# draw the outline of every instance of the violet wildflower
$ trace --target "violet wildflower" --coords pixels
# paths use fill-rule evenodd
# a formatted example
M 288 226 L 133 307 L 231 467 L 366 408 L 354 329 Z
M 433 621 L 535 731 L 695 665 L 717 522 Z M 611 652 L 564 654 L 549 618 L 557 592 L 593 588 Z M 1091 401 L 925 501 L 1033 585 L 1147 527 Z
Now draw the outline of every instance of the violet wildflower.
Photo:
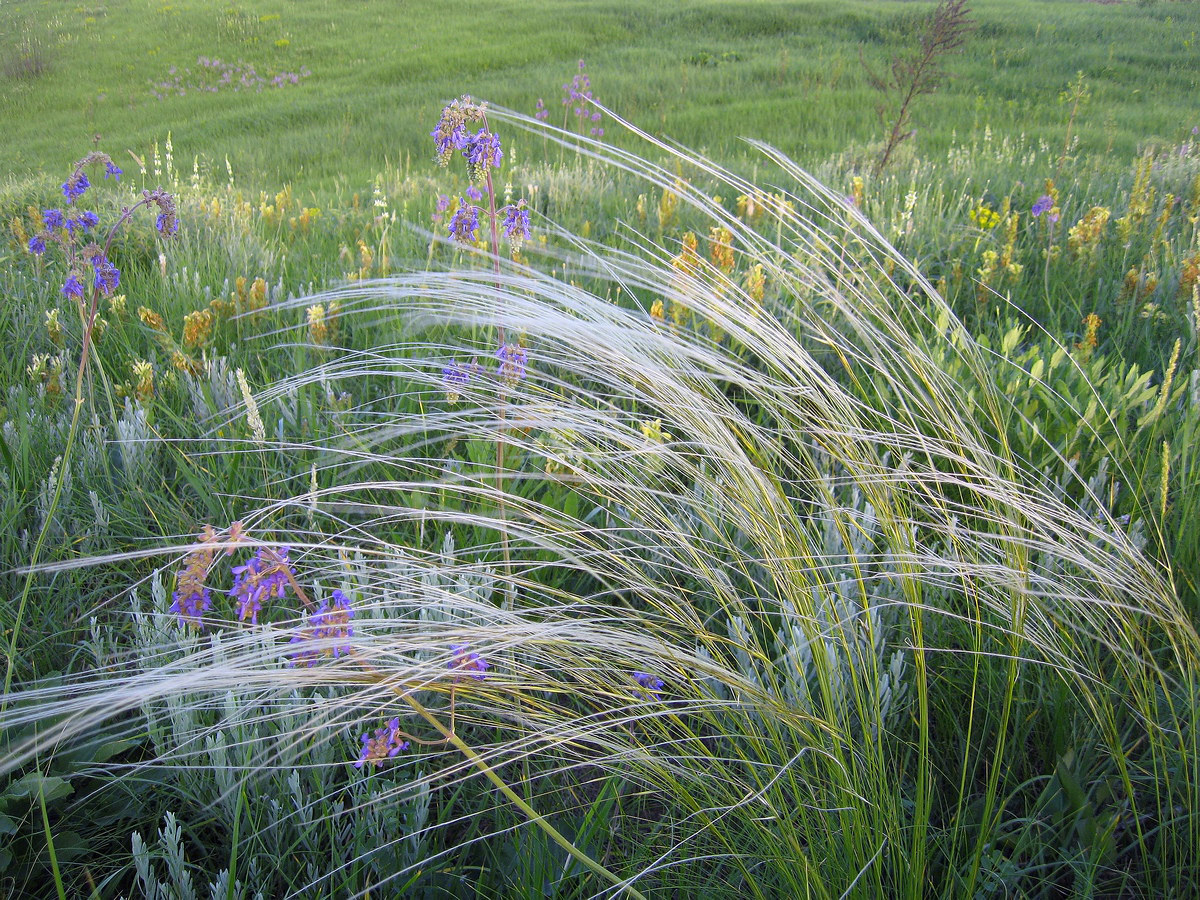
M 463 131 L 456 146 L 461 148 L 462 154 L 467 161 L 468 175 L 472 182 L 482 180 L 488 167 L 499 168 L 503 154 L 498 136 L 482 128 L 476 134 L 471 135 Z
M 535 118 L 540 121 L 544 121 L 548 119 L 549 113 L 548 109 L 546 108 L 542 98 L 538 97 L 535 110 Z
M 644 689 L 646 693 L 639 691 L 634 691 L 634 696 L 639 699 L 646 700 L 651 700 L 658 699 L 659 692 L 663 689 L 664 683 L 660 678 L 643 672 L 634 671 L 632 674 L 634 679 L 640 687 Z
M 96 289 L 106 296 L 111 295 L 119 285 L 120 279 L 120 273 L 116 266 L 101 254 L 97 254 L 93 259 L 93 263 L 95 272 L 94 283 Z
M 65 228 L 65 219 L 63 211 L 59 209 L 47 209 L 43 211 L 43 222 L 46 229 Z
M 474 243 L 478 238 L 477 233 L 479 225 L 478 219 L 480 208 L 476 206 L 467 204 L 465 199 L 460 198 L 460 204 L 453 216 L 449 225 L 449 232 L 455 239 L 465 243 Z
M 62 186 L 62 191 L 68 202 L 72 203 L 86 192 L 90 185 L 87 174 L 77 169 L 75 173 Z
M 244 622 L 248 617 L 253 624 L 257 625 L 257 616 L 262 607 L 262 599 L 271 595 L 282 598 L 294 572 L 288 560 L 289 547 L 272 548 L 261 547 L 250 561 L 232 569 L 235 579 L 230 595 L 238 600 L 238 618 Z
M 86 229 L 91 229 L 95 227 L 99 224 L 99 216 L 93 211 L 84 211 L 78 221 Z
M 514 385 L 525 377 L 527 364 L 527 350 L 518 344 L 505 343 L 496 351 L 496 357 L 499 361 L 498 375 L 502 380 Z
M 463 149 L 469 138 L 465 125 L 468 122 L 483 119 L 485 106 L 475 103 L 470 96 L 464 96 L 450 104 L 443 109 L 437 125 L 431 134 L 437 149 L 437 161 L 442 167 L 446 165 L 453 149 Z
M 409 748 L 409 742 L 400 740 L 399 731 L 399 717 L 393 717 L 387 725 L 375 730 L 374 734 L 363 734 L 362 739 L 363 746 L 358 760 L 354 764 L 355 768 L 361 768 L 368 763 L 376 767 L 387 759 L 394 758 L 401 752 Z
M 505 215 L 501 226 L 504 233 L 512 244 L 514 251 L 519 250 L 522 242 L 531 239 L 529 212 L 524 205 L 524 199 L 515 204 L 509 204 L 500 211 Z
M 30 252 L 36 255 L 41 255 L 45 253 L 47 248 L 44 238 L 40 235 L 35 235 L 29 239 L 28 248 Z
M 484 680 L 490 665 L 478 652 L 468 651 L 465 645 L 451 645 L 453 655 L 448 664 L 448 669 L 455 673 L 455 681 L 459 680 L 466 675 L 477 680 Z
M 466 193 L 467 197 L 476 202 L 480 201 L 483 196 L 483 192 L 473 184 L 468 186 Z
M 173 602 L 169 611 L 178 616 L 180 626 L 189 625 L 194 628 L 203 628 L 202 617 L 211 607 L 211 594 L 209 589 L 205 587 L 195 587 L 186 593 L 179 590 L 173 592 Z
M 439 194 L 434 212 L 431 216 L 431 220 L 435 223 L 441 223 L 444 219 L 444 213 L 451 207 L 451 200 L 449 196 L 445 194 Z
M 174 199 L 171 194 L 161 189 L 157 189 L 153 191 L 143 191 L 143 201 L 153 203 L 158 207 L 159 211 L 156 221 L 156 229 L 161 235 L 166 236 L 175 235 L 178 231 L 178 225 L 177 208 Z
M 322 657 L 337 658 L 350 651 L 349 639 L 353 637 L 353 627 L 350 622 L 354 615 L 351 602 L 341 590 L 332 591 L 332 605 L 329 599 L 324 600 L 309 620 L 308 627 L 291 638 L 291 644 L 321 643 L 325 646 L 298 649 L 291 654 L 290 664 L 295 665 L 301 663 L 312 667 Z
M 456 404 L 460 398 L 462 391 L 470 381 L 479 368 L 477 363 L 473 363 L 469 366 L 462 366 L 457 361 L 453 361 L 442 369 L 443 385 L 447 395 L 447 403 Z
M 105 164 L 105 176 L 106 180 L 110 176 L 119 181 L 120 177 L 124 172 L 109 159 Z
M 1049 211 L 1054 205 L 1052 197 L 1048 194 L 1044 194 L 1034 203 L 1031 209 L 1032 216 L 1036 218 Z
M 73 297 L 79 300 L 83 300 L 84 296 L 84 286 L 76 274 L 72 272 L 67 278 L 61 290 L 62 295 L 69 298 Z

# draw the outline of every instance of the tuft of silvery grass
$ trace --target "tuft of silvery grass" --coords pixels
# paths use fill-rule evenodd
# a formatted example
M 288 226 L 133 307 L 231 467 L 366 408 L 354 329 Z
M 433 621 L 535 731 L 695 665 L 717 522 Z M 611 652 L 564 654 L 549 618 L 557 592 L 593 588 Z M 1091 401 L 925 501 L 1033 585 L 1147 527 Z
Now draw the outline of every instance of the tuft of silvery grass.
M 698 156 L 647 139 L 668 165 L 491 109 L 491 124 L 542 131 L 594 161 L 645 180 L 650 191 L 675 191 L 690 228 L 727 227 L 743 260 L 763 266 L 769 287 L 761 303 L 710 264 L 684 274 L 670 264 L 678 249 L 628 229 L 625 248 L 605 247 L 539 222 L 552 239 L 528 267 L 464 253 L 455 268 L 402 274 L 294 300 L 296 309 L 336 300 L 360 329 L 401 321 L 402 337 L 330 356 L 258 394 L 263 409 L 305 387 L 383 383 L 404 413 L 365 404 L 339 418 L 344 438 L 302 447 L 320 455 L 309 489 L 246 517 L 251 533 L 285 527 L 304 583 L 341 587 L 355 602 L 353 653 L 306 669 L 285 664 L 299 608 L 254 628 L 219 622 L 219 638 L 179 631 L 160 581 L 153 609 L 133 611 L 136 645 L 65 687 L 25 687 L 0 726 L 44 723 L 40 738 L 8 755 L 6 768 L 55 743 L 150 727 L 153 761 L 203 789 L 202 806 L 230 811 L 243 789 L 264 797 L 309 767 L 308 806 L 258 816 L 260 847 L 291 846 L 281 835 L 344 821 L 344 786 L 359 736 L 396 714 L 420 732 L 410 700 L 445 715 L 454 702 L 456 732 L 478 759 L 445 745 L 425 749 L 393 787 L 364 801 L 368 810 L 421 802 L 422 790 L 446 798 L 488 767 L 540 812 L 566 814 L 585 806 L 571 786 L 615 777 L 633 813 L 620 825 L 638 838 L 604 860 L 620 882 L 587 881 L 588 892 L 665 891 L 820 897 L 973 893 L 1016 865 L 997 848 L 1014 822 L 1006 807 L 1025 748 L 1012 736 L 1049 684 L 1065 687 L 1067 713 L 1092 724 L 1087 739 L 1118 806 L 1127 864 L 1167 885 L 1195 870 L 1195 806 L 1197 637 L 1162 571 L 1110 514 L 1096 482 L 1026 470 L 1004 441 L 1014 400 L 996 389 L 983 353 L 926 280 L 857 212 L 774 149 L 756 144 L 773 173 L 756 186 Z M 492 361 L 494 327 L 525 338 L 530 373 L 514 384 L 480 373 L 448 404 L 440 370 L 449 359 Z M 726 196 L 763 189 L 780 197 L 753 229 L 712 198 L 713 184 Z M 494 664 L 485 681 L 452 682 L 446 668 L 454 645 L 470 645 Z M 398 852 L 379 882 L 403 886 L 429 859 Z M 408 830 L 379 837 L 382 848 L 420 845 L 434 830 L 417 817 Z M 683 309 L 684 328 L 648 315 L 649 297 Z M 328 869 L 300 872 L 286 887 L 298 894 L 331 876 Z M 499 480 L 485 453 L 501 441 L 508 447 L 506 478 Z M 950 380 L 935 361 L 949 354 L 964 361 L 967 380 Z M 333 868 L 347 873 L 374 851 L 357 848 Z M 137 878 L 156 879 L 139 835 Z M 661 692 L 640 691 L 634 671 L 663 679 Z M 674 164 L 706 189 L 677 180 Z M 204 879 L 227 885 L 241 870 Z

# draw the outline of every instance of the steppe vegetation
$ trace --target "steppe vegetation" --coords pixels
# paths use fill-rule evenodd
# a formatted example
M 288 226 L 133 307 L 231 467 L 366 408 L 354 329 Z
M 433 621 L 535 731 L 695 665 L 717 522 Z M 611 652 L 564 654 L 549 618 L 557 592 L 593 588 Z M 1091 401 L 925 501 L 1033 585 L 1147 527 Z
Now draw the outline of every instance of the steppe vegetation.
M 1196 3 L 979 2 L 943 80 L 904 111 L 875 89 L 921 39 L 933 3 L 725 2 L 594 4 L 197 3 L 131 0 L 86 6 L 25 1 L 0 8 L 0 293 L 0 579 L 5 681 L 0 703 L 0 886 L 13 896 L 186 897 L 379 896 L 1130 897 L 1184 895 L 1200 876 L 1200 640 L 1200 137 Z

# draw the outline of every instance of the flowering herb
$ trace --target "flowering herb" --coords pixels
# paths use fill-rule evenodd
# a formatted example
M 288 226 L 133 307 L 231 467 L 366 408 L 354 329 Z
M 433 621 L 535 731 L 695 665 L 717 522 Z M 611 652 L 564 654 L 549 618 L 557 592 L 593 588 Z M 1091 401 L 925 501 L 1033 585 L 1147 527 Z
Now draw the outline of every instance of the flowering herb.
M 235 579 L 230 595 L 238 600 L 238 618 L 244 622 L 248 617 L 253 624 L 257 624 L 257 617 L 262 607 L 262 599 L 273 594 L 278 598 L 283 598 L 294 573 L 288 559 L 289 547 L 274 548 L 261 547 L 252 559 L 242 565 L 233 567 L 232 572 Z
M 505 343 L 496 351 L 496 356 L 499 361 L 498 374 L 503 381 L 513 384 L 525 378 L 527 363 L 527 350 L 518 344 Z
M 324 600 L 308 621 L 308 627 L 292 637 L 290 644 L 301 646 L 291 654 L 291 664 L 315 665 L 321 658 L 337 658 L 350 651 L 349 639 L 353 637 L 353 627 L 350 622 L 354 615 L 351 602 L 341 590 L 332 591 L 332 598 Z M 306 646 L 313 644 L 322 644 L 323 646 Z
M 634 681 L 646 692 L 640 691 L 634 691 L 634 696 L 643 700 L 651 700 L 658 699 L 659 695 L 664 686 L 664 682 L 658 677 L 645 673 L 636 671 L 632 673 Z
M 194 628 L 203 628 L 202 617 L 211 607 L 212 603 L 210 590 L 206 587 L 201 586 L 186 593 L 179 590 L 173 591 L 173 602 L 169 610 L 178 616 L 180 626 L 188 625 Z
M 120 279 L 120 271 L 100 253 L 93 257 L 94 274 L 94 287 L 105 296 L 111 295 L 119 285 Z
M 447 402 L 451 404 L 457 403 L 460 398 L 462 392 L 474 376 L 478 373 L 480 368 L 477 362 L 473 362 L 468 366 L 461 365 L 456 361 L 452 361 L 448 366 L 442 367 L 443 385 L 447 395 Z
M 539 97 L 537 100 L 535 110 L 535 118 L 540 121 L 544 121 L 548 119 L 549 115 L 549 111 L 544 104 L 543 99 Z
M 490 665 L 478 652 L 468 651 L 465 645 L 453 645 L 451 648 L 453 656 L 448 663 L 448 669 L 455 673 L 455 681 L 467 676 L 477 680 L 484 680 Z
M 1053 197 L 1049 194 L 1044 194 L 1034 203 L 1031 209 L 1032 216 L 1036 218 L 1043 214 L 1047 214 L 1047 220 L 1053 223 L 1057 222 L 1059 218 L 1059 214 Z
M 194 628 L 203 628 L 202 615 L 211 608 L 211 593 L 205 583 L 217 551 L 212 545 L 217 539 L 217 534 L 211 525 L 206 525 L 201 533 L 198 544 L 184 557 L 182 566 L 176 576 L 176 589 L 173 594 L 173 603 L 169 610 L 178 616 L 180 626 L 188 625 Z M 231 539 L 235 539 L 241 523 L 234 523 L 230 530 Z M 227 552 L 233 552 L 231 547 Z
M 62 295 L 69 298 L 73 297 L 78 300 L 82 300 L 84 296 L 84 287 L 78 276 L 73 271 L 65 281 L 61 291 Z
M 62 185 L 62 192 L 67 201 L 66 209 L 52 208 L 42 210 L 43 231 L 29 238 L 28 247 L 30 252 L 40 256 L 46 254 L 51 242 L 58 244 L 64 252 L 68 274 L 62 288 L 62 295 L 83 302 L 86 292 L 83 273 L 85 262 L 93 266 L 93 303 L 98 296 L 112 294 L 120 284 L 120 272 L 108 255 L 117 229 L 141 206 L 155 205 L 158 209 L 157 229 L 164 236 L 175 234 L 179 229 L 175 201 L 169 193 L 161 190 L 143 191 L 141 199 L 131 206 L 122 208 L 120 219 L 110 231 L 102 247 L 99 243 L 80 244 L 80 236 L 98 228 L 100 216 L 93 210 L 76 210 L 75 203 L 92 185 L 85 170 L 90 166 L 103 165 L 105 176 L 119 180 L 122 171 L 107 155 L 99 151 L 93 151 L 77 161 L 70 176 Z M 86 311 L 90 321 L 96 311 Z
M 69 204 L 73 204 L 78 198 L 82 196 L 90 186 L 87 174 L 77 169 L 70 179 L 67 180 L 62 186 L 62 191 Z
M 480 120 L 484 117 L 485 106 L 476 103 L 468 95 L 453 101 L 443 109 L 437 125 L 431 133 L 436 145 L 438 163 L 443 166 L 447 164 L 454 149 L 465 149 L 465 143 L 470 139 L 466 127 L 466 123 Z
M 505 235 L 513 245 L 514 249 L 518 249 L 524 241 L 530 239 L 531 235 L 529 212 L 524 205 L 524 199 L 516 204 L 510 204 L 499 211 L 505 215 L 501 227 Z
M 467 187 L 466 193 L 467 197 L 476 202 L 480 201 L 483 196 L 483 192 L 473 184 L 472 184 Z
M 480 208 L 466 203 L 465 199 L 460 199 L 460 204 L 451 219 L 449 226 L 449 231 L 452 237 L 463 243 L 474 243 L 478 238 L 477 233 L 479 226 L 478 220 Z
M 399 718 L 394 716 L 387 725 L 375 730 L 374 734 L 363 734 L 362 739 L 363 746 L 358 761 L 354 762 L 355 767 L 361 769 L 365 763 L 377 767 L 384 761 L 395 757 L 401 752 L 409 748 L 409 742 L 400 740 Z

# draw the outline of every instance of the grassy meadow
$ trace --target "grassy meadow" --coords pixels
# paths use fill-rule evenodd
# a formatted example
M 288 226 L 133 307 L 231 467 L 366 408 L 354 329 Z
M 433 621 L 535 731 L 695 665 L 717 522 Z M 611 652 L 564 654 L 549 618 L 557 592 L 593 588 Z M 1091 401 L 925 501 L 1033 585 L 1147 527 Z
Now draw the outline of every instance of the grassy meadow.
M 883 134 L 867 72 L 918 46 L 932 2 L 846 2 L 218 4 L 7 2 L 0 12 L 0 332 L 0 640 L 0 893 L 36 897 L 1126 897 L 1189 896 L 1200 877 L 1200 527 L 1200 209 L 1199 4 L 977 1 L 964 52 L 943 59 L 951 79 L 912 105 L 914 134 L 879 172 Z M 568 83 L 602 106 L 562 101 Z

